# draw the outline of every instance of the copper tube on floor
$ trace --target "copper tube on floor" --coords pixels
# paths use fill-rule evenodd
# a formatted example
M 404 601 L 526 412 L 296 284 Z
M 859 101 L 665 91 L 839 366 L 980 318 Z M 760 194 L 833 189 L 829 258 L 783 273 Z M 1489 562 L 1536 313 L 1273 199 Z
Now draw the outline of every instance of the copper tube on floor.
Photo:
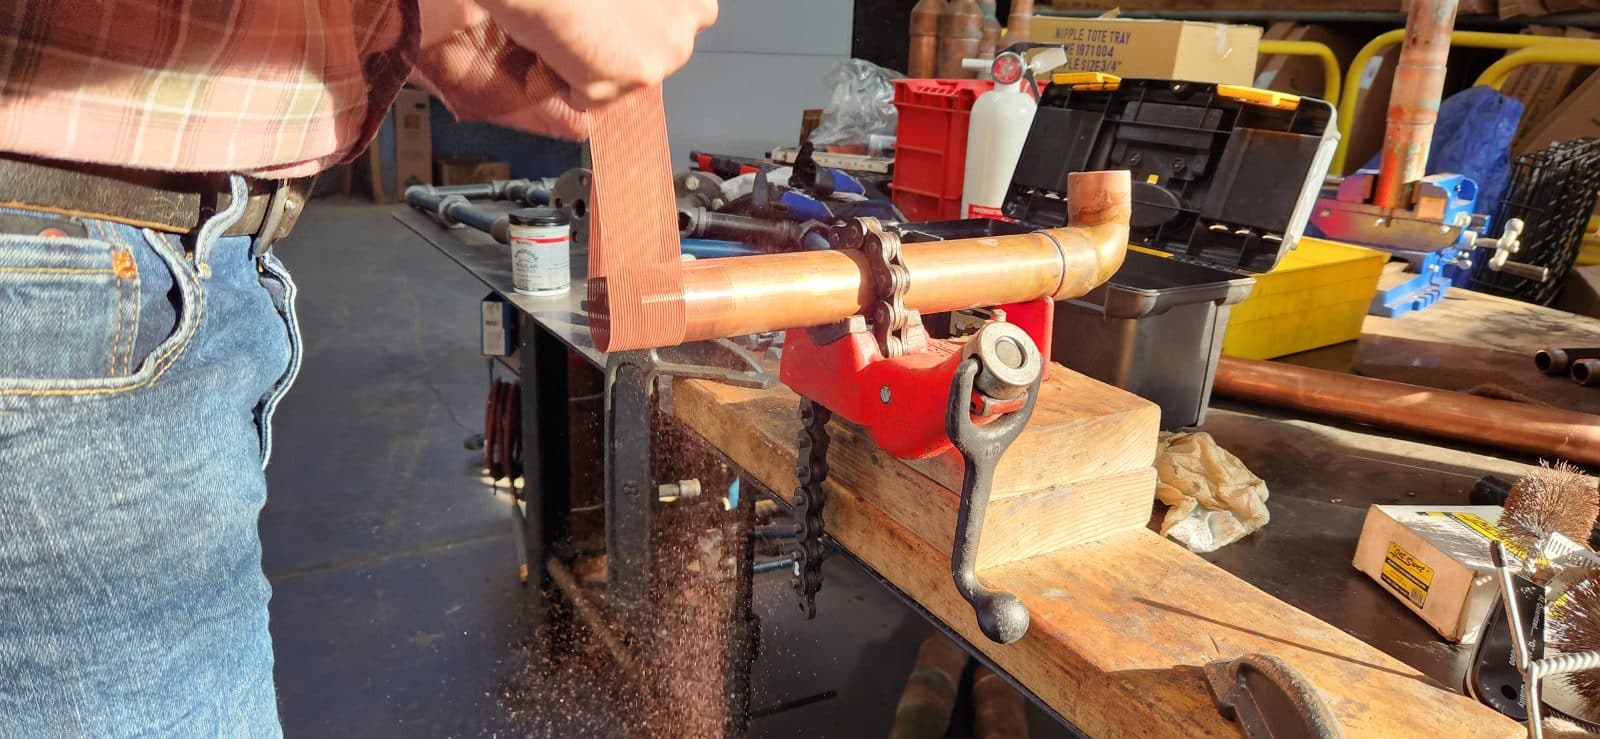
M 1430 145 L 1441 101 L 1453 26 L 1458 6 L 1457 0 L 1414 0 L 1408 15 L 1405 34 L 1391 90 L 1380 168 L 1373 195 L 1373 203 L 1381 207 L 1391 208 L 1407 206 L 1402 195 L 1407 185 L 1425 176 Z
M 1219 395 L 1395 429 L 1507 449 L 1534 455 L 1556 457 L 1577 463 L 1600 464 L 1600 416 L 1495 399 L 1279 363 L 1222 356 L 1219 362 L 1213 390 Z
M 938 50 L 939 17 L 946 7 L 946 0 L 919 0 L 911 10 L 910 19 L 910 38 L 907 73 L 910 78 L 930 78 L 934 76 L 937 64 Z
M 1027 739 L 1029 735 L 1024 698 L 1018 691 L 997 674 L 980 665 L 974 673 L 972 687 L 975 718 L 974 736 L 978 739 Z
M 904 299 L 908 308 L 930 313 L 1032 300 L 1044 297 L 1061 300 L 1080 296 L 1107 281 L 1121 265 L 1127 249 L 1130 183 L 1127 170 L 1069 174 L 1070 225 L 1031 233 L 904 245 L 903 258 L 911 281 Z M 683 265 L 684 300 L 688 326 L 683 341 L 696 341 L 775 330 L 830 324 L 868 311 L 873 298 L 864 255 L 856 252 L 814 251 L 694 261 Z
M 915 663 L 895 709 L 894 719 L 888 739 L 939 739 L 945 736 L 958 696 L 962 673 L 970 658 L 966 652 L 943 634 L 937 632 L 928 636 L 920 646 Z

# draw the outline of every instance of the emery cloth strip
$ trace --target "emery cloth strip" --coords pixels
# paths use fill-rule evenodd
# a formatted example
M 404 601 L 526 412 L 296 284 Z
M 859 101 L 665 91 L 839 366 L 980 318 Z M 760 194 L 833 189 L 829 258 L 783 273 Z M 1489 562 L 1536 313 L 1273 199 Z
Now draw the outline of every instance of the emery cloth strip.
M 587 302 L 589 324 L 597 349 L 608 352 L 678 345 L 686 334 L 686 316 L 676 209 L 661 87 L 652 85 L 626 94 L 589 115 L 592 181 Z

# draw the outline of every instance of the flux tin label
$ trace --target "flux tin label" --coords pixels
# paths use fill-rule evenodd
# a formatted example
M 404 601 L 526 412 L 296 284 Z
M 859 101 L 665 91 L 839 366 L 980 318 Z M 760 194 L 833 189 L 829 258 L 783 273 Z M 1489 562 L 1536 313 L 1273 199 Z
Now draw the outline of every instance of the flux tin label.
M 513 289 L 516 293 L 535 296 L 546 296 L 566 293 L 570 288 L 570 226 L 564 214 L 553 208 L 539 207 L 516 210 L 508 214 L 508 235 L 512 264 Z

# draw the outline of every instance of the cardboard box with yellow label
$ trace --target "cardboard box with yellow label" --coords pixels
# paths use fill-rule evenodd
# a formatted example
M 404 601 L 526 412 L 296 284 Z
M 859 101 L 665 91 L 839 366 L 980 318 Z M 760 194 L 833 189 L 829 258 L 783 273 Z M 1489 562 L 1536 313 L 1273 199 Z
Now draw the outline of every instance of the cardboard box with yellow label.
M 1253 83 L 1262 28 L 1197 22 L 1144 19 L 1100 19 L 1058 18 L 1035 16 L 1030 26 L 1029 39 L 1036 42 L 1060 44 L 1067 50 L 1068 62 L 1063 71 L 1100 72 L 1127 78 L 1174 79 L 1249 86 Z
M 1368 509 L 1353 564 L 1429 623 L 1443 638 L 1460 643 L 1475 643 L 1496 600 L 1498 591 L 1488 553 L 1490 542 L 1500 535 L 1495 526 L 1502 509 L 1497 506 L 1406 506 L 1376 505 Z

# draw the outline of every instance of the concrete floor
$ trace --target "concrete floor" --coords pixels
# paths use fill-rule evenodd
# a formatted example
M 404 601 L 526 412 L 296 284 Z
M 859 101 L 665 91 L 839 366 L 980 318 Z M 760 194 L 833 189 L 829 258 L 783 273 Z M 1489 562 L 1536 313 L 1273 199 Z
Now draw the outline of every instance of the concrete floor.
M 306 343 L 303 372 L 277 414 L 269 499 L 261 520 L 265 569 L 275 589 L 271 607 L 281 716 L 289 737 L 516 735 L 496 695 L 518 659 L 513 644 L 526 636 L 505 499 L 494 498 L 479 480 L 478 455 L 463 448 L 462 439 L 480 429 L 487 370 L 478 348 L 477 306 L 485 288 L 389 217 L 390 208 L 335 197 L 315 201 L 279 252 L 300 285 L 299 311 Z M 799 621 L 784 577 L 758 580 L 756 598 L 767 650 L 755 673 L 755 709 L 832 689 L 839 697 L 754 722 L 751 734 L 767 737 L 885 736 L 892 721 L 894 705 L 928 626 L 854 564 L 837 557 L 829 561 L 817 621 Z M 1031 717 L 1035 737 L 1065 735 L 1036 711 Z

